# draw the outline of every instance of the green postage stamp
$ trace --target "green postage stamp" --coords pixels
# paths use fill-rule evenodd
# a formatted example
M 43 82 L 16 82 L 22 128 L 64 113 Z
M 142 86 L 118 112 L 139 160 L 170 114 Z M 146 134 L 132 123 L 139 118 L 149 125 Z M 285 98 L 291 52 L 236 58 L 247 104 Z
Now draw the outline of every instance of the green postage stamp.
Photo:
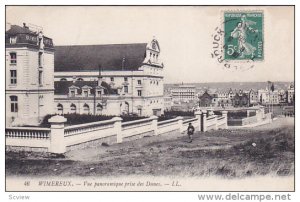
M 245 60 L 260 61 L 264 59 L 263 26 L 263 22 L 264 18 L 263 16 L 263 12 L 246 12 L 243 11 L 239 12 L 224 12 L 224 59 L 233 61 L 236 60 Z

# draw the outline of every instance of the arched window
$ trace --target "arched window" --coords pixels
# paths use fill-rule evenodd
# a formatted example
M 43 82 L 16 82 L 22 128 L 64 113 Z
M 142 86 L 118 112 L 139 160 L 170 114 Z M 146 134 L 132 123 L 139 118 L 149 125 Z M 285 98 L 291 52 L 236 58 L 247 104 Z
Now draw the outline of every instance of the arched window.
M 65 78 L 61 78 L 60 81 L 67 81 L 67 79 Z
M 85 104 L 83 106 L 84 113 L 89 113 L 90 112 L 90 108 L 89 105 Z
M 72 103 L 70 106 L 71 113 L 76 113 L 76 105 Z
M 59 114 L 63 114 L 63 105 L 59 103 L 57 106 L 57 110 Z
M 84 81 L 84 79 L 82 78 L 77 78 L 77 81 Z

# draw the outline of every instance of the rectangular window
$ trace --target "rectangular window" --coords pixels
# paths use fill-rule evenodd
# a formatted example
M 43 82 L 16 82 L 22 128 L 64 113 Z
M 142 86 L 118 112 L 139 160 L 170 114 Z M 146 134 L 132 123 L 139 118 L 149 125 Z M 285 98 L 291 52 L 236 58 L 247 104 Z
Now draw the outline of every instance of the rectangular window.
M 17 54 L 15 53 L 10 53 L 10 63 L 12 64 L 16 64 L 17 62 Z
M 75 97 L 75 91 L 73 90 L 70 92 L 71 96 L 71 97 Z
M 38 76 L 38 81 L 39 85 L 42 85 L 43 83 L 43 71 L 40 70 Z
M 102 93 L 100 89 L 98 92 L 97 90 L 98 97 L 101 97 Z
M 142 90 L 138 90 L 137 93 L 138 91 L 138 96 L 142 96 Z
M 128 78 L 126 77 L 124 77 L 124 82 L 127 82 L 128 80 Z
M 114 81 L 114 77 L 112 77 L 110 79 L 112 83 Z
M 10 81 L 11 79 L 11 84 L 17 84 L 17 70 L 10 70 L 10 79 L 11 77 Z
M 17 96 L 12 96 L 10 97 L 11 101 L 11 112 L 18 112 L 18 100 Z
M 38 61 L 39 67 L 42 67 L 42 61 L 43 57 L 42 59 L 43 54 L 44 53 L 40 52 L 39 53 Z
M 88 91 L 84 91 L 84 97 L 88 97 Z
M 141 85 L 142 81 L 141 83 L 141 80 L 138 80 L 138 85 Z
M 124 86 L 124 93 L 128 93 L 128 86 Z

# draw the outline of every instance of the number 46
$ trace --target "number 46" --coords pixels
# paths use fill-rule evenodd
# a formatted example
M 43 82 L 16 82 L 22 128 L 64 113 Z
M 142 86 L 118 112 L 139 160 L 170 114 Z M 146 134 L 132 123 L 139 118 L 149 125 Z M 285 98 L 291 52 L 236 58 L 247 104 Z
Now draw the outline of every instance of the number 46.
M 228 45 L 227 50 L 227 54 L 231 56 L 237 49 L 237 46 L 232 45 Z

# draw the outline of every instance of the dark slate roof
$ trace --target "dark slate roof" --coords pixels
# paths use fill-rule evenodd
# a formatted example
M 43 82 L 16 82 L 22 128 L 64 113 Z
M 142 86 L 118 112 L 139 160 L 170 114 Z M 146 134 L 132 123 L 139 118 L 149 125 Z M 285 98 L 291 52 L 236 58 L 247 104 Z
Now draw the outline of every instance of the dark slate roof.
M 206 91 L 200 96 L 200 100 L 201 99 L 207 98 L 212 99 L 212 96 Z
M 27 28 L 22 27 L 17 25 L 11 25 L 10 29 L 6 31 L 6 34 L 10 35 L 23 34 L 27 34 L 29 33 L 36 34 L 36 33 L 32 31 Z
M 75 81 L 75 83 L 72 81 L 55 81 L 54 84 L 55 91 L 53 92 L 57 95 L 67 95 L 69 92 L 69 87 L 74 86 L 79 87 L 78 92 L 78 94 L 81 94 L 82 90 L 81 88 L 84 86 L 89 86 L 93 88 L 99 85 L 97 81 Z M 117 90 L 116 89 L 112 89 L 106 82 L 102 81 L 101 86 L 104 87 L 104 93 L 107 94 L 117 94 Z M 94 89 L 93 90 L 92 88 L 91 93 L 94 94 Z
M 98 71 L 100 64 L 104 71 L 120 70 L 137 70 L 142 64 L 146 55 L 146 43 L 138 43 L 134 44 L 121 44 L 99 45 L 84 45 L 62 46 L 55 46 L 55 71 Z M 125 59 L 123 69 L 122 68 L 122 63 L 124 57 Z

